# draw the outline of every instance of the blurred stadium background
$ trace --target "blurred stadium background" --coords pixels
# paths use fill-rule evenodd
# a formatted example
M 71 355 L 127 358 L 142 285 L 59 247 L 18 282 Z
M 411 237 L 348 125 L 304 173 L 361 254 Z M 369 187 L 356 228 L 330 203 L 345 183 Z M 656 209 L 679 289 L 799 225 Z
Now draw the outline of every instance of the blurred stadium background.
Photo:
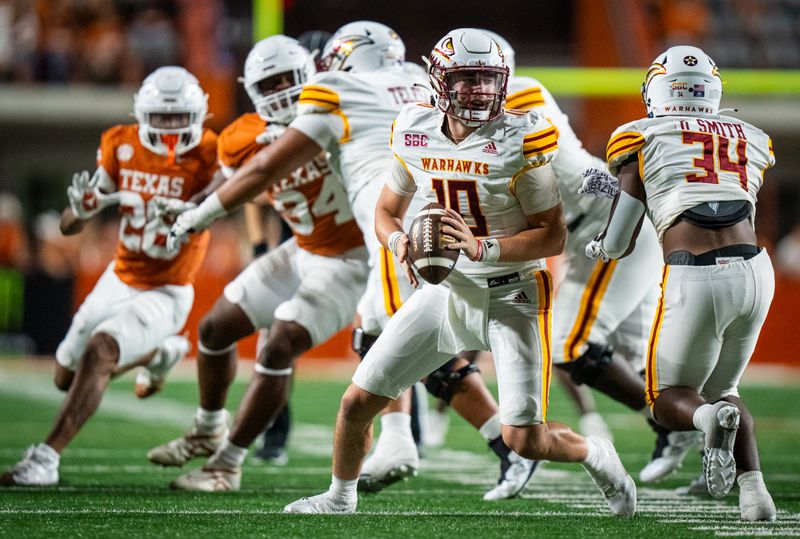
M 62 237 L 57 228 L 57 215 L 67 203 L 65 189 L 73 171 L 92 169 L 100 132 L 114 123 L 131 122 L 132 96 L 143 77 L 158 66 L 178 63 L 194 73 L 210 96 L 210 127 L 218 131 L 251 105 L 236 78 L 253 41 L 279 31 L 293 37 L 310 30 L 332 31 L 353 19 L 374 19 L 393 26 L 407 43 L 407 59 L 417 61 L 444 32 L 459 26 L 483 26 L 504 35 L 515 47 L 520 72 L 538 78 L 553 92 L 589 150 L 601 156 L 609 133 L 619 124 L 644 114 L 637 89 L 647 67 L 657 53 L 674 43 L 701 45 L 719 64 L 726 84 L 723 105 L 740 109 L 736 114 L 772 134 L 778 163 L 765 180 L 757 217 L 760 239 L 771 251 L 779 276 L 775 301 L 755 361 L 797 363 L 800 335 L 792 326 L 800 305 L 800 70 L 800 0 L 516 0 L 441 2 L 406 0 L 402 4 L 345 0 L 0 0 L 0 355 L 50 355 L 66 331 L 71 315 L 112 257 L 118 226 L 113 210 L 79 236 Z M 194 333 L 199 316 L 209 309 L 224 285 L 250 259 L 239 216 L 215 225 L 211 248 L 198 281 L 198 295 L 188 329 Z M 347 337 L 343 335 L 311 355 L 339 357 L 347 353 Z M 252 355 L 252 341 L 244 344 L 243 355 Z

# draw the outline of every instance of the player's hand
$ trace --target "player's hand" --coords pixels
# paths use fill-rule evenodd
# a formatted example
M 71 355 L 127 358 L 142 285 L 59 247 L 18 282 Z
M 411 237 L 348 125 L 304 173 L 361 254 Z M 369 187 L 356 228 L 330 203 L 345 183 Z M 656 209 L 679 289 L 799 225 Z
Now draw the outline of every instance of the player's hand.
M 619 182 L 617 178 L 612 175 L 607 171 L 596 168 L 588 168 L 583 173 L 583 182 L 581 186 L 578 190 L 578 193 L 587 196 L 593 196 L 599 198 L 604 198 L 613 199 L 619 191 Z
M 445 248 L 453 250 L 461 249 L 468 258 L 474 259 L 479 250 L 478 240 L 474 236 L 472 232 L 462 216 L 457 212 L 450 208 L 446 208 L 447 215 L 442 217 L 442 221 L 446 226 L 441 228 L 442 233 L 452 236 L 456 241 L 448 244 Z
M 602 235 L 598 235 L 586 245 L 585 250 L 585 254 L 588 258 L 593 259 L 600 259 L 604 262 L 609 262 L 609 256 L 605 252 L 602 246 Z
M 394 247 L 394 251 L 405 273 L 406 278 L 413 288 L 416 288 L 420 285 L 412 266 L 409 256 L 410 239 L 407 234 L 403 233 L 396 242 Z
M 286 127 L 276 124 L 268 124 L 266 128 L 263 132 L 256 136 L 255 142 L 259 144 L 267 145 L 275 141 L 279 137 L 286 131 Z
M 78 219 L 85 220 L 89 219 L 107 207 L 119 203 L 119 193 L 112 193 L 108 194 L 102 193 L 97 185 L 98 181 L 97 177 L 90 177 L 88 171 L 81 171 L 83 172 L 73 174 L 72 183 L 67 189 L 67 193 L 71 209 L 73 213 Z
M 193 208 L 178 215 L 170 230 L 166 243 L 166 248 L 169 253 L 176 253 L 181 249 L 182 245 L 188 242 L 190 234 L 197 232 L 202 229 L 196 228 L 196 218 L 197 208 Z
M 154 197 L 155 213 L 157 218 L 172 220 L 184 212 L 197 207 L 198 204 L 178 199 L 159 196 Z

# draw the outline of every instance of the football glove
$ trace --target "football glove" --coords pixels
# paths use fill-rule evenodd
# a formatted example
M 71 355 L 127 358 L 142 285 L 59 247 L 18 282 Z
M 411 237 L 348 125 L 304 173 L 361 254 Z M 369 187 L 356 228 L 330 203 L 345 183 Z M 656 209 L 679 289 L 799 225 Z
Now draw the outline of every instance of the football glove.
M 578 190 L 578 193 L 587 196 L 593 196 L 599 198 L 604 198 L 613 199 L 619 190 L 619 183 L 618 179 L 605 170 L 594 168 L 589 168 L 584 171 L 582 175 L 584 179 L 581 186 Z
M 609 262 L 609 256 L 605 252 L 602 246 L 602 242 L 603 234 L 600 234 L 597 236 L 586 245 L 585 250 L 585 255 L 590 259 L 600 259 L 604 262 Z
M 73 174 L 72 183 L 67 189 L 68 200 L 73 213 L 78 219 L 86 221 L 107 207 L 119 203 L 120 195 L 118 192 L 106 194 L 101 192 L 97 185 L 99 179 L 96 175 L 90 178 L 88 171 L 81 171 L 83 172 Z
M 160 196 L 156 196 L 154 199 L 156 217 L 169 220 L 173 219 L 184 212 L 197 207 L 196 203 Z
M 184 211 L 178 215 L 170 230 L 166 243 L 166 248 L 169 253 L 177 253 L 180 249 L 182 245 L 188 242 L 190 234 L 200 232 L 206 229 L 213 222 L 227 213 L 220 201 L 216 193 L 212 193 L 198 206 Z
M 255 142 L 259 144 L 267 145 L 273 142 L 281 135 L 286 131 L 286 127 L 278 124 L 268 124 L 263 132 L 256 136 Z

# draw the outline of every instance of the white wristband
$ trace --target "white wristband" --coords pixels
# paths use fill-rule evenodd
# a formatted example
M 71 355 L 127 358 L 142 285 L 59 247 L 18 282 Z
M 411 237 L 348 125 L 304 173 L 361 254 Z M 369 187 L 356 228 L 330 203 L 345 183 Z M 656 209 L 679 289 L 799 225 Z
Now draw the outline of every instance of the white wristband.
M 212 223 L 221 217 L 227 214 L 227 212 L 223 206 L 216 192 L 214 192 L 205 199 L 196 209 L 196 225 L 200 230 L 204 230 L 206 228 Z
M 480 240 L 483 245 L 480 261 L 493 263 L 498 261 L 500 256 L 500 246 L 498 240 L 494 239 L 486 239 Z
M 397 247 L 398 243 L 404 234 L 404 231 L 393 231 L 389 236 L 387 240 L 388 248 L 396 258 L 397 255 Z

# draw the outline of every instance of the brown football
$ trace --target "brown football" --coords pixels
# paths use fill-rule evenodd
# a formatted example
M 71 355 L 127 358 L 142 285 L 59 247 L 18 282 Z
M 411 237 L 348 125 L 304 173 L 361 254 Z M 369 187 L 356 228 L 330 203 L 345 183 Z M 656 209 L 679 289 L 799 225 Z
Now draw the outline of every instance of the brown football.
M 453 237 L 442 233 L 441 229 L 444 225 L 440 219 L 447 214 L 443 205 L 436 203 L 429 203 L 417 214 L 410 227 L 408 234 L 410 241 L 409 257 L 417 273 L 430 284 L 438 284 L 445 280 L 454 267 L 460 251 L 447 249 L 446 245 L 455 241 Z

